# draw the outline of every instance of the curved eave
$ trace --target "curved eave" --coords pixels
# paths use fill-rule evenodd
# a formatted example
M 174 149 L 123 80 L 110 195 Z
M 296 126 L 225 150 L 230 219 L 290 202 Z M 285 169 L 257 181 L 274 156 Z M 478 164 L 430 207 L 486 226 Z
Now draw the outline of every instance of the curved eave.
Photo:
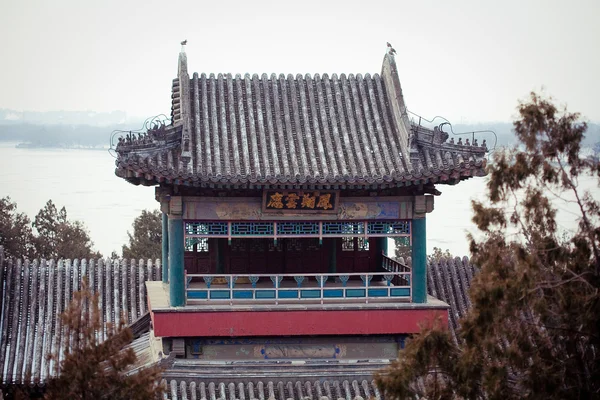
M 402 176 L 370 177 L 297 177 L 293 179 L 284 176 L 274 177 L 224 176 L 200 176 L 189 174 L 178 174 L 164 170 L 157 170 L 152 167 L 130 163 L 119 163 L 115 174 L 133 184 L 138 185 L 151 186 L 161 184 L 168 184 L 192 187 L 211 188 L 255 189 L 268 188 L 290 188 L 355 189 L 381 189 L 414 186 L 428 183 L 441 184 L 455 184 L 463 180 L 479 176 L 485 176 L 486 159 L 473 163 L 465 163 L 457 168 L 428 171 Z

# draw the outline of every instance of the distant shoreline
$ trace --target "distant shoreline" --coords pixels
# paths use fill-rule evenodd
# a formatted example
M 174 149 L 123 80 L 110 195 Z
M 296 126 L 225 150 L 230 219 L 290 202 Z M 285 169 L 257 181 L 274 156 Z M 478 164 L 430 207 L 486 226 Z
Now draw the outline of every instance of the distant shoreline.
M 31 143 L 23 142 L 15 145 L 14 148 L 25 149 L 63 149 L 86 150 L 102 150 L 104 151 L 109 149 L 108 147 L 88 146 L 83 146 L 59 144 L 53 144 Z

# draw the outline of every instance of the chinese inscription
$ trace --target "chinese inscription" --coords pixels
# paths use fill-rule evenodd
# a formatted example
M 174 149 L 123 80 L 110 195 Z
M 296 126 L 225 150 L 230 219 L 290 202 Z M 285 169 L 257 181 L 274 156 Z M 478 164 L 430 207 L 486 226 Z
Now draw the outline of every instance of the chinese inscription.
M 305 191 L 283 190 L 270 190 L 265 192 L 264 200 L 265 210 L 292 210 L 300 212 L 305 211 L 332 211 L 336 209 L 337 192 L 331 191 Z

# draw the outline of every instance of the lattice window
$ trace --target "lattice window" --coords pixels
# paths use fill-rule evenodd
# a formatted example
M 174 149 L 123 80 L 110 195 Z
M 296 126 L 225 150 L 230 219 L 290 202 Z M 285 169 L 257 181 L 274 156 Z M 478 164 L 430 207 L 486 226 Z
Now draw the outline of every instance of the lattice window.
M 403 234 L 410 235 L 410 221 L 372 221 L 368 223 L 368 234 Z
M 360 251 L 369 251 L 369 240 L 366 238 L 360 237 L 358 238 L 357 239 L 357 250 Z
M 277 222 L 277 234 L 282 236 L 287 235 L 314 235 L 319 234 L 319 224 L 316 222 Z
M 234 235 L 246 236 L 253 235 L 273 235 L 273 223 L 269 222 L 235 222 L 231 224 L 231 234 Z
M 354 251 L 354 238 L 352 237 L 342 237 L 341 245 L 342 251 Z
M 323 222 L 323 226 L 322 230 L 324 235 L 330 234 L 341 235 L 341 234 L 348 235 L 364 235 L 364 224 L 361 222 Z
M 192 252 L 208 253 L 209 249 L 208 238 L 189 238 L 189 237 L 185 239 L 184 247 L 185 245 L 185 251 Z
M 186 235 L 205 235 L 209 236 L 218 235 L 227 235 L 227 222 L 185 222 L 185 231 Z

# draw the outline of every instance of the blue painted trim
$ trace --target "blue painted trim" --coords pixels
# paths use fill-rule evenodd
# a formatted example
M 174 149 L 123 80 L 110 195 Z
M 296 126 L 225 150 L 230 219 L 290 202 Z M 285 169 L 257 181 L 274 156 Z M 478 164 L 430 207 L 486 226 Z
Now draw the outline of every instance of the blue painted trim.
M 228 290 L 214 290 L 210 292 L 210 298 L 213 299 L 230 299 L 230 291 Z
M 388 296 L 387 289 L 369 289 L 369 297 L 386 297 Z
M 323 292 L 323 297 L 326 298 L 342 298 L 343 296 L 343 290 L 341 289 L 324 289 Z
M 169 250 L 169 272 L 170 303 L 172 307 L 179 307 L 185 305 L 185 293 L 184 270 L 184 248 L 183 221 L 180 216 L 169 216 L 168 221 Z
M 408 288 L 392 288 L 390 291 L 390 296 L 393 297 L 410 297 L 410 289 Z
M 301 290 L 301 298 L 319 298 L 320 296 L 320 290 L 309 290 L 303 289 L 305 290 Z
M 366 294 L 366 290 L 364 289 L 346 289 L 346 297 L 350 298 L 361 297 L 365 297 Z
M 413 297 L 412 301 L 415 303 L 426 303 L 427 299 L 427 276 L 426 272 L 427 267 L 426 262 L 426 218 L 421 218 L 412 220 L 412 279 Z
M 253 299 L 253 291 L 251 290 L 234 290 L 233 293 L 233 298 L 236 299 Z
M 168 217 L 166 213 L 162 213 L 162 279 L 163 283 L 168 283 L 169 277 L 169 266 L 168 255 L 169 257 L 168 251 L 169 247 L 168 222 Z
M 258 299 L 274 299 L 276 298 L 276 294 L 275 290 L 258 290 L 260 291 L 256 291 L 255 298 Z
M 202 291 L 198 291 L 194 290 L 195 291 L 188 291 L 187 293 L 188 299 L 207 299 L 207 291 L 203 290 Z
M 298 298 L 298 290 L 294 290 L 284 291 L 280 290 L 279 293 L 279 298 L 286 299 L 294 299 Z

